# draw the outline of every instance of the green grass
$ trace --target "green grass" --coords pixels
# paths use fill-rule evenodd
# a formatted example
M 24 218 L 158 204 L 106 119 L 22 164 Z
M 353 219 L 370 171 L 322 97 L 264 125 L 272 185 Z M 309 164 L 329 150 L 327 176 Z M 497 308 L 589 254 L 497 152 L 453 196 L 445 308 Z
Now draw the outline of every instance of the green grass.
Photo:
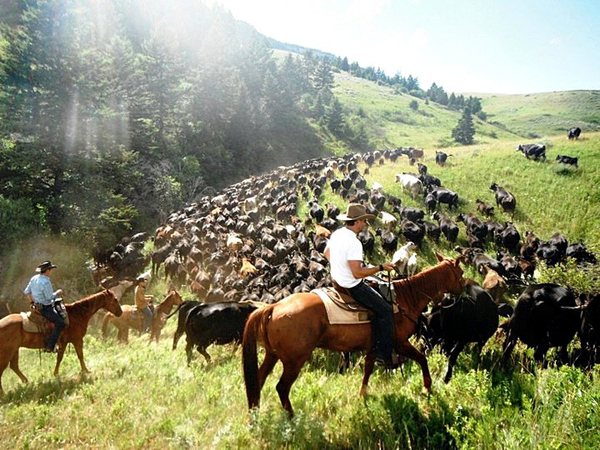
M 503 124 L 509 129 L 522 135 L 527 136 L 532 133 L 541 137 L 556 134 L 565 136 L 568 129 L 577 126 L 583 129 L 583 137 L 589 132 L 600 131 L 600 91 L 564 91 L 560 92 L 542 93 L 523 95 L 509 95 L 475 94 L 483 98 L 482 107 L 488 114 L 488 121 L 497 121 Z
M 387 374 L 377 370 L 371 379 L 369 396 L 365 399 L 357 397 L 361 379 L 361 358 L 347 374 L 336 373 L 337 355 L 322 351 L 316 351 L 292 389 L 291 397 L 297 415 L 290 422 L 284 414 L 275 391 L 275 384 L 281 372 L 280 364 L 269 378 L 263 391 L 261 411 L 248 415 L 241 371 L 239 348 L 231 345 L 208 348 L 214 360 L 209 365 L 199 356 L 186 367 L 183 339 L 175 353 L 170 348 L 174 323 L 169 323 L 161 343 L 148 345 L 146 336 L 131 336 L 129 347 L 118 344 L 112 338 L 105 342 L 100 339 L 95 327 L 86 338 L 85 353 L 92 375 L 81 376 L 74 350 L 67 351 L 59 379 L 51 377 L 55 358 L 29 350 L 21 350 L 21 368 L 30 377 L 30 384 L 22 385 L 11 371 L 4 374 L 6 397 L 0 401 L 0 448 L 11 448 L 380 448 L 597 448 L 600 443 L 598 408 L 600 386 L 598 369 L 589 375 L 570 367 L 542 369 L 528 362 L 521 347 L 515 354 L 514 362 L 506 368 L 498 368 L 499 342 L 490 343 L 480 357 L 468 351 L 460 357 L 451 384 L 441 382 L 447 361 L 437 351 L 428 357 L 434 381 L 432 396 L 423 396 L 421 370 L 415 363 L 407 363 L 402 370 Z

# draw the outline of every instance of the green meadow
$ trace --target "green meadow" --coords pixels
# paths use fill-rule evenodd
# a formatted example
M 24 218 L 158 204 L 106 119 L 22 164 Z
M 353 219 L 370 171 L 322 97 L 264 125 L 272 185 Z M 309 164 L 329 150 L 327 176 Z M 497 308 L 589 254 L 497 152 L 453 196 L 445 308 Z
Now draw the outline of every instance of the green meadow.
M 107 341 L 100 338 L 100 316 L 90 326 L 84 350 L 92 375 L 81 376 L 74 349 L 68 349 L 58 378 L 53 378 L 54 357 L 34 350 L 21 349 L 20 366 L 31 382 L 24 386 L 8 368 L 2 375 L 6 394 L 0 401 L 0 448 L 138 448 L 142 449 L 187 448 L 466 448 L 548 448 L 591 449 L 600 447 L 600 388 L 598 367 L 588 372 L 569 366 L 556 367 L 551 356 L 547 368 L 533 363 L 532 352 L 519 344 L 508 365 L 500 366 L 502 334 L 497 334 L 479 354 L 472 349 L 461 354 L 449 385 L 442 382 L 447 360 L 437 349 L 428 356 L 433 378 L 433 394 L 423 396 L 421 369 L 410 361 L 402 369 L 387 373 L 377 369 L 370 382 L 370 393 L 365 399 L 358 396 L 362 375 L 362 355 L 354 355 L 354 366 L 345 375 L 337 372 L 338 354 L 317 350 L 292 388 L 291 398 L 297 416 L 290 420 L 282 410 L 274 388 L 282 368 L 278 364 L 264 387 L 260 411 L 248 412 L 241 369 L 241 351 L 235 345 L 208 348 L 213 360 L 208 364 L 199 354 L 189 368 L 184 355 L 185 338 L 174 352 L 171 348 L 176 317 L 170 319 L 159 344 L 148 344 L 147 336 L 132 336 L 129 346 L 116 343 L 114 329 Z M 475 212 L 475 199 L 495 203 L 490 184 L 495 181 L 515 194 L 518 208 L 514 218 L 497 210 L 496 221 L 513 220 L 522 234 L 529 229 L 545 240 L 559 230 L 572 242 L 581 241 L 598 254 L 600 250 L 600 133 L 586 134 L 581 140 L 569 142 L 564 136 L 546 137 L 547 162 L 529 161 L 513 148 L 520 139 L 448 149 L 451 156 L 446 167 L 436 166 L 432 149 L 426 149 L 424 162 L 445 186 L 459 193 L 461 200 L 458 212 Z M 405 205 L 422 206 L 403 193 L 393 179 L 396 173 L 416 171 L 403 157 L 396 163 L 372 167 L 367 177 L 369 184 L 378 181 L 387 191 L 400 197 Z M 433 263 L 433 250 L 455 256 L 451 246 L 442 239 L 441 244 L 426 243 L 420 253 L 420 267 Z M 561 167 L 554 160 L 558 153 L 580 157 L 580 168 Z M 334 202 L 345 209 L 342 199 L 326 188 L 319 203 Z M 162 281 L 151 286 L 151 292 L 162 298 L 167 287 Z M 373 258 L 374 262 L 387 258 L 379 250 Z M 300 217 L 307 213 L 304 201 L 299 206 Z M 183 291 L 184 298 L 192 299 L 190 292 Z

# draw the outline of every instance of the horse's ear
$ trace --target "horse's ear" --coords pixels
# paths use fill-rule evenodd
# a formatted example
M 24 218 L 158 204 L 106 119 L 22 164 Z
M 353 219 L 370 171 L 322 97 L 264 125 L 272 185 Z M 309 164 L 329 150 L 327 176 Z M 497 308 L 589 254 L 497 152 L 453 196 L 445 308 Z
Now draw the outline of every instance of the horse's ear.
M 437 252 L 435 252 L 436 256 L 438 261 L 441 262 L 445 260 L 444 256 Z
M 463 255 L 456 258 L 455 261 L 454 265 L 457 267 L 458 267 L 460 263 L 464 263 L 463 264 L 467 262 L 467 260 L 466 256 Z

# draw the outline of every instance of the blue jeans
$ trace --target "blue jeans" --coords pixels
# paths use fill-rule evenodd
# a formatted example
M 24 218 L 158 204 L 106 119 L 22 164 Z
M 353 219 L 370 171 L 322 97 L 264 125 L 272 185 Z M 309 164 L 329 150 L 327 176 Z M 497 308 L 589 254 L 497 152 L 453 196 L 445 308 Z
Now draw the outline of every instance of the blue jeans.
M 153 316 L 153 314 L 149 306 L 144 307 L 146 308 L 141 309 L 145 317 L 144 318 L 144 331 L 149 331 L 150 326 L 152 322 Z
M 36 306 L 41 314 L 48 320 L 54 324 L 54 328 L 51 334 L 47 343 L 46 348 L 53 350 L 59 338 L 62 331 L 65 327 L 65 323 L 62 317 L 57 313 L 52 305 L 45 305 L 37 304 Z
M 377 316 L 372 322 L 375 357 L 386 361 L 390 361 L 392 356 L 394 334 L 394 328 L 393 307 L 379 293 L 362 281 L 359 284 L 352 288 L 347 289 L 350 293 L 356 302 L 372 311 Z

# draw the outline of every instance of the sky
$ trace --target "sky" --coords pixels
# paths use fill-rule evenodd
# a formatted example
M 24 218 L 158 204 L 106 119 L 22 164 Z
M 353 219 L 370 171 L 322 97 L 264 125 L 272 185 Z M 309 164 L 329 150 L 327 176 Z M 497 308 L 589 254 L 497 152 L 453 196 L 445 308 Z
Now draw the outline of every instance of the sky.
M 521 94 L 581 89 L 600 89 L 600 0 L 207 0 L 229 9 L 235 18 L 249 23 L 261 33 L 280 41 L 317 49 L 356 61 L 362 66 L 381 67 L 390 77 L 399 72 L 406 77 L 410 74 L 417 77 L 422 88 L 428 89 L 433 81 L 448 92 Z

